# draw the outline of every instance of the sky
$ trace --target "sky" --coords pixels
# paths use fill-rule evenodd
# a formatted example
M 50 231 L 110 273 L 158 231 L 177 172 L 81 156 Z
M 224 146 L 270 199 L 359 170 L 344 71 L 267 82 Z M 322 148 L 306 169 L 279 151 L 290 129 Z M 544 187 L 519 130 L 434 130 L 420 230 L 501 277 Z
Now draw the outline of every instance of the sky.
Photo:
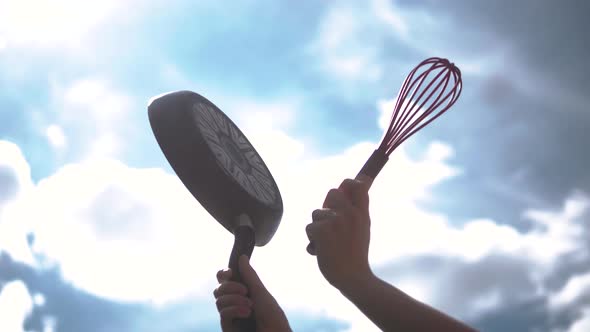
M 0 0 L 0 332 L 220 331 L 214 300 L 215 273 L 227 265 L 233 238 L 193 198 L 172 171 L 152 135 L 146 112 L 149 98 L 167 91 L 192 90 L 207 97 L 229 115 L 255 146 L 276 179 L 284 201 L 284 216 L 271 243 L 254 251 L 251 264 L 284 309 L 295 331 L 377 331 L 376 327 L 324 280 L 313 257 L 306 253 L 305 227 L 329 190 L 345 179 L 354 176 L 380 141 L 392 110 L 392 103 L 406 74 L 423 59 L 433 56 L 451 59 L 463 72 L 463 94 L 451 111 L 396 149 L 370 191 L 372 230 L 370 260 L 374 273 L 405 292 L 484 331 L 520 331 L 580 332 L 590 330 L 590 133 L 590 34 L 590 3 L 583 0 L 468 1 L 464 0 L 273 1 L 255 0 L 218 1 L 106 0 L 97 2 Z

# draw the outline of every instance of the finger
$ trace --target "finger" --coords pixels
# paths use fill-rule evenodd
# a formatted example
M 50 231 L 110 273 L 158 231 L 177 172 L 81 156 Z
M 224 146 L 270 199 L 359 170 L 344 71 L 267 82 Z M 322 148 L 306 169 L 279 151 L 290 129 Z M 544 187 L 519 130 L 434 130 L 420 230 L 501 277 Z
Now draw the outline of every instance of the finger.
M 369 198 L 368 191 L 369 187 L 366 183 L 359 180 L 345 179 L 341 184 L 339 188 L 344 194 L 354 207 L 355 206 L 364 209 L 368 209 L 369 203 Z
M 306 248 L 306 249 L 309 254 L 314 256 L 317 255 L 318 251 L 321 252 L 322 245 L 330 235 L 333 225 L 333 220 L 329 219 L 324 219 L 322 220 L 317 220 L 306 226 L 306 233 L 310 242 Z
M 317 209 L 312 212 L 312 221 L 314 222 L 322 220 L 334 218 L 338 216 L 337 212 L 335 210 L 328 208 L 324 208 L 322 209 Z
M 242 279 L 250 291 L 252 296 L 256 296 L 262 292 L 266 291 L 266 288 L 253 268 L 249 263 L 249 259 L 246 255 L 242 255 L 239 260 L 239 266 L 241 274 Z
M 216 304 L 218 311 L 220 311 L 227 307 L 236 306 L 243 306 L 251 308 L 253 304 L 252 300 L 251 300 L 245 296 L 236 294 L 225 295 L 221 296 L 216 299 Z
M 221 320 L 221 323 L 223 331 L 232 331 L 233 327 L 233 320 L 237 318 L 247 318 L 251 313 L 251 309 L 245 306 L 233 306 L 227 307 L 219 311 Z
M 311 223 L 306 226 L 306 233 L 310 242 L 315 242 L 323 240 L 325 234 L 329 233 L 330 226 L 328 225 L 333 221 L 330 219 L 324 219 L 320 220 L 317 220 Z
M 218 271 L 216 276 L 219 283 L 221 283 L 225 281 L 229 281 L 231 278 L 232 273 L 231 269 L 228 268 L 228 269 Z
M 338 217 L 338 214 L 335 210 L 327 208 L 317 209 L 312 212 L 312 223 L 315 223 L 321 221 L 333 219 Z M 312 236 L 306 226 L 306 231 L 308 238 L 310 242 L 306 248 L 306 251 L 311 255 L 316 255 L 315 246 L 314 242 L 313 244 Z
M 338 189 L 331 189 L 328 193 L 323 204 L 323 208 L 330 208 L 336 210 L 344 210 L 352 205 L 350 201 L 342 191 Z
M 246 286 L 240 283 L 231 281 L 228 281 L 223 283 L 218 287 L 214 290 L 213 294 L 215 298 L 217 298 L 224 295 L 236 294 L 240 295 L 244 295 L 244 296 L 248 294 L 248 290 Z

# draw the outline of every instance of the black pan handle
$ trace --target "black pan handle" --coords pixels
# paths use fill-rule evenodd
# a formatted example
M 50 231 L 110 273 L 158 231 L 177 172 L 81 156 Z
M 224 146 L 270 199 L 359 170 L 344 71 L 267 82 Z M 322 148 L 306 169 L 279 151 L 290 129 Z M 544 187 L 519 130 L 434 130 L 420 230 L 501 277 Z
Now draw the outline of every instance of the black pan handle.
M 255 243 L 255 233 L 250 223 L 242 223 L 234 229 L 234 243 L 229 262 L 229 267 L 232 271 L 232 275 L 231 280 L 236 282 L 243 283 L 239 269 L 239 258 L 243 255 L 250 257 L 253 251 Z M 253 311 L 250 316 L 246 318 L 238 318 L 233 321 L 234 329 L 239 332 L 256 332 L 256 323 Z

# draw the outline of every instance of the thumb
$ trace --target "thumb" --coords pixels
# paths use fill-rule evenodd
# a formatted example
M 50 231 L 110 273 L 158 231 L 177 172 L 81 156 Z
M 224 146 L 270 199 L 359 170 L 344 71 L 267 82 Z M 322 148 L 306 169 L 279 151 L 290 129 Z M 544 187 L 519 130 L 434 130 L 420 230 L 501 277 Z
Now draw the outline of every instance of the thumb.
M 253 268 L 252 267 L 249 262 L 249 258 L 245 255 L 242 255 L 239 259 L 239 267 L 242 280 L 248 288 L 251 294 L 255 296 L 266 290 L 264 285 Z

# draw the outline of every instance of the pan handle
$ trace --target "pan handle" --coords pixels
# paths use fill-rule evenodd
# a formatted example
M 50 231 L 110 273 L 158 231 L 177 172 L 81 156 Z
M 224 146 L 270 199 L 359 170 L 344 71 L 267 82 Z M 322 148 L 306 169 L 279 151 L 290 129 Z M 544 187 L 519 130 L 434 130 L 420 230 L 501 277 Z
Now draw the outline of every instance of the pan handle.
M 239 269 L 239 258 L 243 255 L 250 257 L 253 251 L 255 243 L 255 233 L 249 218 L 243 214 L 238 221 L 238 225 L 234 230 L 234 243 L 229 262 L 229 267 L 232 271 L 232 275 L 231 280 L 236 282 L 243 283 Z M 234 320 L 233 323 L 235 331 L 240 332 L 256 332 L 256 323 L 253 312 L 248 318 L 239 318 Z

